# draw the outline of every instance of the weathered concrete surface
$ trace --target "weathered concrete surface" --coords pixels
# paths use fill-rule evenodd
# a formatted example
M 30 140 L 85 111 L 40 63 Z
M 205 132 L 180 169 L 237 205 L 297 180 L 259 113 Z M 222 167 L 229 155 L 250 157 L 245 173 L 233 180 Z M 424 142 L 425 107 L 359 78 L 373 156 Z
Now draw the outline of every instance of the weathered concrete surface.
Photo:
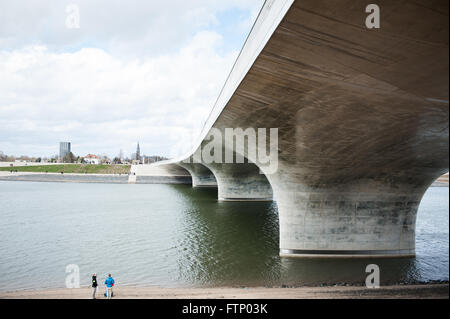
M 417 208 L 425 191 L 433 181 L 448 170 L 449 70 L 448 61 L 448 1 L 397 1 L 381 0 L 377 2 L 381 10 L 381 28 L 368 30 L 365 25 L 367 0 L 301 0 L 293 3 L 241 80 L 242 69 L 234 68 L 218 100 L 223 103 L 213 110 L 214 118 L 209 128 L 279 128 L 279 156 L 277 172 L 267 175 L 277 202 L 280 222 L 280 247 L 282 256 L 365 256 L 370 255 L 395 256 L 415 255 L 415 223 Z M 248 180 L 232 172 L 238 169 L 218 166 L 210 167 L 220 185 L 229 175 L 220 171 L 231 172 L 235 185 Z M 258 20 L 236 64 L 253 55 L 258 32 Z M 277 5 L 278 1 L 265 3 L 261 14 L 262 20 Z
M 134 174 L 129 174 L 128 179 L 128 184 L 135 184 L 137 179 L 137 176 Z
M 260 174 L 259 167 L 252 163 L 228 164 L 209 163 L 211 164 L 203 164 L 206 166 L 213 172 L 216 178 L 218 187 L 218 199 L 225 201 L 271 201 L 273 195 L 271 187 L 264 174 Z
M 192 182 L 191 176 L 138 176 L 140 175 L 136 176 L 136 184 L 189 184 L 189 186 Z
M 193 183 L 207 185 L 212 183 L 218 187 L 218 199 L 222 201 L 271 201 L 273 198 L 273 193 L 270 184 L 265 175 L 261 173 L 259 167 L 247 159 L 244 159 L 245 163 L 233 163 L 227 164 L 225 160 L 226 147 L 223 141 L 223 134 L 222 139 L 215 139 L 208 137 L 209 141 L 201 143 L 201 146 L 193 155 L 181 162 L 177 162 L 177 164 L 187 169 L 193 177 Z M 210 154 L 214 154 L 217 150 L 222 156 L 214 159 L 211 163 L 211 159 L 204 160 L 205 150 L 203 149 L 208 143 L 211 150 Z M 231 150 L 234 157 L 236 156 L 235 151 Z
M 155 164 L 141 165 L 132 165 L 130 171 L 136 178 L 134 183 L 139 184 L 192 184 L 191 174 L 185 169 L 176 164 L 172 164 L 162 165 L 159 163 L 153 163 Z
M 211 170 L 202 164 L 198 163 L 186 163 L 180 162 L 178 164 L 189 172 L 192 178 L 192 187 L 217 187 L 217 182 L 215 177 Z
M 130 173 L 139 176 L 190 176 L 189 172 L 185 169 L 175 164 L 169 164 L 163 165 L 159 162 L 155 163 L 142 165 L 132 165 L 130 169 Z

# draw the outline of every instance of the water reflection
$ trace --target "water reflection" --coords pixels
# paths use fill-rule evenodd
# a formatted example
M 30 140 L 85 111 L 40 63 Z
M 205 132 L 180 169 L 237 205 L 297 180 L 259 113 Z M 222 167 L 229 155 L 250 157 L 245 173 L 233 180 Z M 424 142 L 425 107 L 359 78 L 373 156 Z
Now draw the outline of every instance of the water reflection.
M 125 184 L 97 184 L 0 182 L 0 290 L 65 287 L 65 265 L 74 263 L 80 266 L 82 285 L 88 285 L 91 273 L 96 272 L 101 277 L 111 272 L 120 285 L 165 286 L 256 286 L 307 285 L 345 283 L 364 284 L 366 275 L 365 270 L 367 264 L 374 263 L 381 267 L 381 284 L 404 281 L 448 280 L 449 241 L 448 224 L 448 188 L 431 188 L 423 197 L 417 220 L 416 258 L 400 259 L 288 259 L 279 257 L 278 211 L 275 202 L 217 202 L 217 189 L 193 188 L 187 185 Z
M 442 272 L 440 278 L 433 278 L 431 269 L 423 269 L 427 266 L 422 257 L 423 246 L 418 246 L 418 258 L 356 258 L 352 259 L 280 258 L 278 244 L 279 235 L 277 210 L 276 203 L 264 202 L 216 202 L 216 189 L 195 189 L 173 186 L 184 197 L 186 209 L 183 218 L 183 236 L 179 239 L 178 262 L 180 280 L 205 285 L 309 285 L 342 283 L 363 284 L 367 275 L 365 269 L 368 264 L 377 264 L 380 268 L 381 284 L 422 281 L 433 279 L 446 279 Z M 438 272 L 448 270 L 448 254 L 446 259 Z
M 279 277 L 278 238 L 278 220 L 275 203 L 267 202 L 217 202 L 215 189 L 188 189 L 174 186 L 185 198 L 185 213 L 182 223 L 182 231 L 184 235 L 179 238 L 177 255 L 181 280 L 197 283 L 208 286 L 221 285 L 238 285 L 261 284 L 261 282 L 274 280 Z

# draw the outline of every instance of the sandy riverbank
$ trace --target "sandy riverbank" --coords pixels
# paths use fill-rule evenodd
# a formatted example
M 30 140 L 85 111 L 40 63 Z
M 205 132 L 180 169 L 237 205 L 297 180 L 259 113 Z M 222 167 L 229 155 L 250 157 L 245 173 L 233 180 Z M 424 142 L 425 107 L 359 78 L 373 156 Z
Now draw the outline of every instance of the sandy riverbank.
M 216 288 L 182 288 L 132 287 L 128 286 L 124 287 L 116 287 L 114 291 L 116 296 L 112 299 L 224 299 L 329 299 L 338 298 L 342 299 L 355 298 L 399 298 L 403 299 L 418 298 L 430 298 L 449 299 L 449 284 L 445 284 L 399 285 L 382 287 L 378 289 L 369 289 L 365 287 L 356 286 L 309 287 L 287 288 L 267 288 L 261 287 L 239 288 L 230 288 L 226 287 Z M 5 292 L 0 292 L 0 299 L 89 299 L 91 291 L 89 287 L 84 287 L 77 289 L 58 289 L 36 290 Z M 103 289 L 99 289 L 98 298 L 103 300 Z

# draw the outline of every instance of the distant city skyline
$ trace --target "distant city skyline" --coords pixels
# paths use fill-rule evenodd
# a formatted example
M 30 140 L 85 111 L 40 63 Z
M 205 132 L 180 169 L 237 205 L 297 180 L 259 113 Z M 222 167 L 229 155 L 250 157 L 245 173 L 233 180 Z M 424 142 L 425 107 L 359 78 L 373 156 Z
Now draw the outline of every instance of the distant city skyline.
M 72 150 L 76 155 L 105 154 L 110 158 L 117 157 L 121 148 L 126 157 L 135 152 L 136 140 L 141 144 L 141 153 L 171 157 L 185 153 L 197 137 L 220 91 L 264 1 L 254 0 L 206 1 L 202 0 L 162 2 L 141 2 L 128 6 L 104 0 L 92 1 L 77 1 L 80 11 L 80 28 L 70 29 L 65 25 L 66 3 L 50 1 L 29 2 L 24 0 L 0 2 L 0 12 L 9 12 L 0 21 L 0 135 L 0 151 L 13 156 L 49 157 L 59 154 L 59 141 L 71 141 Z M 102 7 L 102 14 L 97 10 Z
M 11 156 L 18 158 L 22 157 L 37 158 L 54 158 L 59 159 L 64 158 L 67 154 L 71 152 L 76 156 L 83 157 L 89 155 L 105 156 L 111 159 L 118 158 L 122 160 L 127 159 L 131 160 L 136 159 L 136 156 L 139 152 L 139 157 L 142 161 L 144 157 L 147 158 L 155 157 L 158 158 L 165 158 L 162 155 L 154 153 L 149 153 L 141 152 L 140 146 L 138 142 L 136 151 L 129 154 L 124 153 L 123 149 L 120 149 L 118 153 L 109 155 L 110 154 L 95 152 L 81 153 L 76 151 L 72 149 L 72 142 L 59 142 L 57 146 L 54 153 L 50 155 L 41 155 L 19 154 L 11 154 L 7 153 L 0 149 L 0 153 L 4 155 Z

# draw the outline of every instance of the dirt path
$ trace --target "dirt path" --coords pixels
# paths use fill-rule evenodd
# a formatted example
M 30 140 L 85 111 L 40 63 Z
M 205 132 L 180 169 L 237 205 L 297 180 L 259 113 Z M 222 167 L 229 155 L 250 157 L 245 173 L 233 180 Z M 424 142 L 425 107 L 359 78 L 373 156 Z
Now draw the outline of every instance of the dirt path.
M 443 298 L 449 299 L 449 284 L 432 284 L 430 285 L 403 285 L 382 287 L 378 289 L 368 289 L 364 287 L 311 287 L 289 288 L 264 288 L 260 287 L 248 288 L 157 288 L 154 287 L 150 288 L 124 286 L 114 288 L 115 295 L 114 299 L 168 299 L 219 299 L 223 298 L 230 299 L 300 299 L 304 298 L 309 299 L 322 298 L 326 299 L 335 298 Z M 0 292 L 0 298 L 37 299 L 86 299 L 90 298 L 90 288 L 86 287 L 77 289 L 57 289 L 25 291 L 4 292 Z M 99 289 L 98 298 L 104 299 L 103 294 L 103 289 Z

